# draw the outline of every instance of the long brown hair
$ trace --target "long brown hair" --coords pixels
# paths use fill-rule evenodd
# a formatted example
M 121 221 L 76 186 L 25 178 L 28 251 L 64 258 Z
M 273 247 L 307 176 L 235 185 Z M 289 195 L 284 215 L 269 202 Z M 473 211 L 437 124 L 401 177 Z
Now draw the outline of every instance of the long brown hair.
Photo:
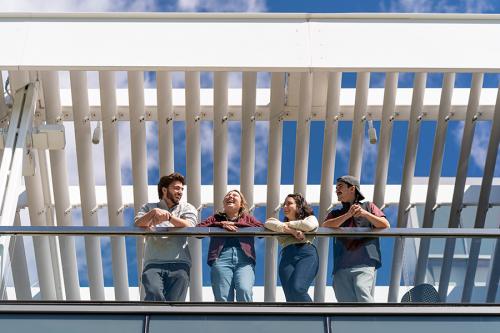
M 296 214 L 296 218 L 297 220 L 301 220 L 309 216 L 314 215 L 313 209 L 311 207 L 307 202 L 301 193 L 294 193 L 289 195 L 285 198 L 285 202 L 288 197 L 293 198 L 297 207 Z M 287 222 L 290 220 L 285 216 L 284 221 Z
M 249 214 L 249 209 L 248 204 L 245 197 L 244 196 L 239 190 L 234 189 L 229 191 L 228 191 L 224 197 L 225 198 L 229 193 L 234 192 L 238 193 L 239 197 L 240 195 L 241 203 L 240 208 L 238 213 L 238 217 L 240 217 L 245 214 Z M 217 213 L 221 214 L 225 214 L 224 210 L 222 208 L 222 210 Z

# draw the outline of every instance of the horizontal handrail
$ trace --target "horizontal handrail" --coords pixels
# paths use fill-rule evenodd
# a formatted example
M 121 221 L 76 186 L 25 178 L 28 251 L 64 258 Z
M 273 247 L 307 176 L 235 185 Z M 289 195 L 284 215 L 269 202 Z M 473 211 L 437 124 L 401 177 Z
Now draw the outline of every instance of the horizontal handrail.
M 270 231 L 264 228 L 255 227 L 241 228 L 234 232 L 227 231 L 221 228 L 215 227 L 197 227 L 183 228 L 161 227 L 151 230 L 135 227 L 109 227 L 101 226 L 97 227 L 79 226 L 47 226 L 43 227 L 37 226 L 0 226 L 0 235 L 38 236 L 40 235 L 67 236 L 71 235 L 76 236 L 177 236 L 204 237 L 267 237 L 287 235 L 290 234 Z M 382 229 L 360 228 L 329 228 L 321 227 L 315 232 L 306 232 L 305 234 L 321 237 L 398 237 L 412 238 L 414 237 L 423 238 L 500 238 L 500 229 L 472 228 L 400 228 Z

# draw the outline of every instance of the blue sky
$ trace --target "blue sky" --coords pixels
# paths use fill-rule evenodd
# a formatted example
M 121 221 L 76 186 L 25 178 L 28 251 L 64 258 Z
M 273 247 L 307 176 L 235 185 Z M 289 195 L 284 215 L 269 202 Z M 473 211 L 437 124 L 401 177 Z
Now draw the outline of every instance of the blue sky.
M 0 0 L 0 11 L 195 11 L 199 12 L 222 11 L 298 12 L 317 13 L 367 12 L 500 13 L 500 0 L 486 1 L 452 0 L 405 0 L 361 1 L 344 0 L 338 1 L 291 1 L 239 0 L 209 1 L 195 0 L 163 1 L 108 0 L 102 1 L 57 0 L 48 2 L 31 0 Z M 392 141 L 388 183 L 395 184 L 401 183 L 402 171 L 406 141 L 407 123 L 395 122 Z M 447 130 L 442 176 L 453 177 L 456 172 L 463 122 L 451 121 Z M 311 129 L 308 184 L 320 184 L 324 122 L 317 121 L 311 123 Z M 429 173 L 435 127 L 435 122 L 423 122 L 419 141 L 415 176 L 426 177 Z M 472 177 L 481 177 L 491 124 L 490 122 L 480 122 L 477 126 L 474 141 L 474 149 L 470 159 L 468 175 Z M 283 134 L 282 184 L 293 184 L 293 166 L 295 151 L 295 122 L 285 122 Z M 212 126 L 210 122 L 202 122 L 202 184 L 213 184 L 213 167 Z M 351 122 L 340 122 L 335 171 L 335 179 L 348 171 Z M 255 180 L 256 184 L 265 184 L 267 179 L 265 164 L 267 157 L 267 124 L 257 124 L 257 162 Z M 230 124 L 229 133 L 231 145 L 229 159 L 230 163 L 229 184 L 239 184 L 239 158 L 238 154 L 240 127 L 238 123 Z M 183 122 L 178 122 L 174 124 L 175 130 L 175 169 L 185 174 L 185 131 Z M 156 124 L 152 123 L 148 125 L 148 157 L 152 156 L 148 171 L 149 184 L 156 184 L 159 175 L 154 156 L 157 156 Z M 373 183 L 374 167 L 377 156 L 377 145 L 365 144 L 361 180 L 365 184 Z M 131 285 L 137 285 L 135 261 L 135 239 L 127 239 L 127 250 L 129 257 L 129 276 Z M 109 263 L 110 254 L 109 241 L 102 239 L 106 285 L 112 285 L 112 276 Z M 127 163 L 130 153 L 125 150 L 129 143 L 125 143 L 122 158 L 122 180 L 124 184 L 131 184 L 130 167 Z M 257 276 L 257 285 L 262 284 L 263 276 L 263 240 L 256 240 L 258 257 Z M 83 247 L 80 241 L 79 252 L 80 277 L 82 285 L 87 285 Z M 355 88 L 356 73 L 343 73 L 342 87 Z M 441 87 L 442 73 L 429 74 L 426 87 Z M 455 87 L 470 87 L 471 74 L 461 74 L 456 77 Z M 493 88 L 498 86 L 499 76 L 494 74 L 486 74 L 483 87 Z M 412 87 L 413 73 L 400 75 L 398 87 Z M 370 87 L 383 87 L 384 74 L 372 74 Z M 384 261 L 390 263 L 391 240 L 383 240 Z M 212 73 L 201 73 L 202 87 L 212 88 Z M 378 274 L 379 283 L 384 284 L 388 282 L 387 270 L 389 265 L 385 265 Z M 258 87 L 269 87 L 269 73 L 260 73 Z M 146 85 L 155 87 L 155 73 L 145 73 Z M 391 223 L 395 224 L 396 208 L 392 207 L 385 211 Z M 231 87 L 241 86 L 241 77 L 236 73 L 231 76 Z M 174 75 L 174 87 L 183 87 L 183 73 Z M 261 220 L 265 220 L 265 209 L 259 207 L 254 214 Z M 100 211 L 99 216 L 102 225 L 107 225 L 106 211 Z M 103 148 L 95 147 L 94 152 L 99 164 Z M 129 209 L 126 213 L 126 224 L 131 224 L 133 211 Z M 204 284 L 209 285 L 208 267 L 204 267 Z M 121 125 L 123 137 L 126 142 L 128 129 L 126 125 Z M 203 210 L 203 218 L 212 213 L 211 207 Z M 70 182 L 76 184 L 77 174 L 71 174 Z M 102 175 L 96 175 L 97 184 L 103 183 Z M 204 239 L 205 263 L 208 240 Z M 500 168 L 496 168 L 495 175 L 500 177 Z M 74 139 L 69 138 L 68 145 L 74 144 Z M 76 213 L 75 224 L 81 223 Z M 375 122 L 375 127 L 379 130 L 379 122 Z

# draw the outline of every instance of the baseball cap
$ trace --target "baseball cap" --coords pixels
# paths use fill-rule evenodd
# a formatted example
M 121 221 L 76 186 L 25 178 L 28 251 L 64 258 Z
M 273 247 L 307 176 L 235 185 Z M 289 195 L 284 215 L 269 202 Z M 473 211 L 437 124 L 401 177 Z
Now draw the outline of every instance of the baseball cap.
M 346 176 L 339 177 L 337 180 L 337 182 L 342 182 L 352 186 L 355 186 L 358 196 L 358 200 L 360 201 L 365 199 L 364 195 L 360 192 L 360 184 L 359 180 L 355 177 L 350 175 L 344 175 Z

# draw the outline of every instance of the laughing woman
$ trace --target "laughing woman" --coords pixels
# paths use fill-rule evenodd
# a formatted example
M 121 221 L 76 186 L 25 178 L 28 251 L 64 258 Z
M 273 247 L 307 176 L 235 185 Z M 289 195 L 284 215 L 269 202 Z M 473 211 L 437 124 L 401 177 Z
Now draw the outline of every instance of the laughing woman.
M 252 290 L 255 279 L 255 258 L 254 237 L 214 237 L 210 239 L 208 258 L 208 265 L 211 266 L 211 282 L 215 300 L 219 302 L 233 302 L 236 295 L 236 301 L 241 302 L 252 302 Z M 249 214 L 247 204 L 243 195 L 238 190 L 232 190 L 227 193 L 223 200 L 223 210 L 210 217 L 198 225 L 200 227 L 219 227 L 229 231 L 235 231 L 241 227 L 262 227 L 262 223 Z
M 279 275 L 285 295 L 287 301 L 296 302 L 313 302 L 308 293 L 308 290 L 317 273 L 319 260 L 316 248 L 312 243 L 315 236 L 303 234 L 318 229 L 318 222 L 313 213 L 312 209 L 301 194 L 291 194 L 286 197 L 283 207 L 285 216 L 284 223 L 274 218 L 269 218 L 266 222 L 264 226 L 272 231 L 288 233 L 289 235 L 283 236 L 279 236 L 278 239 L 282 247 L 282 255 L 279 267 Z

